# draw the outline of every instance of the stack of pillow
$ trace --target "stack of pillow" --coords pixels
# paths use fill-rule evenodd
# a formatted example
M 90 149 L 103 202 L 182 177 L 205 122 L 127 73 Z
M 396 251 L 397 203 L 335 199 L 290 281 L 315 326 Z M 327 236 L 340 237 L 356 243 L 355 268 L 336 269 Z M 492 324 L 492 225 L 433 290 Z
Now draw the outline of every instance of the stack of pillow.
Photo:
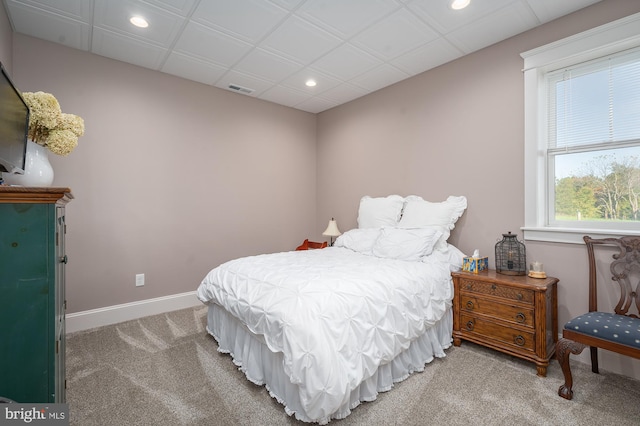
M 459 250 L 447 243 L 451 231 L 467 207 L 466 196 L 450 196 L 443 202 L 431 202 L 414 195 L 403 197 L 396 195 L 375 198 L 364 195 L 360 201 L 358 216 L 358 228 L 346 232 L 337 239 L 335 245 L 339 247 L 345 247 L 362 253 L 379 257 L 413 261 L 418 261 L 432 254 L 434 251 L 449 255 L 453 254 L 457 264 L 458 257 L 465 256 Z

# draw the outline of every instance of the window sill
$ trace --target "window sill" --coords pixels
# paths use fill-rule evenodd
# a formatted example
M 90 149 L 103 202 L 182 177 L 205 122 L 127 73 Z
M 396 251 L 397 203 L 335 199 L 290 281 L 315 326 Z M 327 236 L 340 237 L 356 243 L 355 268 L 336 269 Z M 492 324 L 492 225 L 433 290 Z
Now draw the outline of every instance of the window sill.
M 612 229 L 611 230 L 595 229 L 558 228 L 544 227 L 521 227 L 525 240 L 536 241 L 554 242 L 576 244 L 584 244 L 583 236 L 587 235 L 598 238 L 617 238 L 629 235 L 640 236 L 640 231 L 621 230 L 617 231 Z

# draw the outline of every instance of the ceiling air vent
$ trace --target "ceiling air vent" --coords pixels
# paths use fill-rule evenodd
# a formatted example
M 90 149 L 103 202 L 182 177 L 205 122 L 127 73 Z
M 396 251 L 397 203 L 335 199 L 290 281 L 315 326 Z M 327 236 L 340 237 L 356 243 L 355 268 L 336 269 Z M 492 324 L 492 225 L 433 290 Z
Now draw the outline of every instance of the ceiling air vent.
M 233 84 L 229 84 L 228 88 L 231 90 L 245 94 L 250 94 L 254 92 L 254 89 L 252 89 Z

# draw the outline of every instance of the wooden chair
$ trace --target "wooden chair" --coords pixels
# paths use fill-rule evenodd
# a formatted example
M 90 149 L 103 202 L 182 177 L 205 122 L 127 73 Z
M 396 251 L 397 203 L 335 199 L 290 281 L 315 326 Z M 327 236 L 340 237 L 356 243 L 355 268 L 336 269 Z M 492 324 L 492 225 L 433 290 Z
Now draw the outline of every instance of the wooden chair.
M 559 396 L 569 400 L 573 397 L 572 385 L 573 384 L 569 360 L 570 353 L 580 354 L 586 346 L 590 346 L 592 371 L 599 374 L 597 348 L 604 349 L 640 359 L 640 319 L 638 315 L 630 312 L 630 308 L 635 305 L 635 311 L 640 311 L 640 237 L 629 236 L 620 238 L 593 239 L 588 236 L 583 236 L 587 249 L 589 265 L 589 312 L 572 319 L 564 325 L 563 336 L 557 343 L 556 354 L 564 375 L 565 382 L 558 390 Z M 594 246 L 616 246 L 619 251 L 612 256 L 614 260 L 609 265 L 612 280 L 618 283 L 620 288 L 620 299 L 612 311 L 599 311 L 597 304 L 597 273 Z
M 321 249 L 327 247 L 327 243 L 326 241 L 322 243 L 309 241 L 308 239 L 305 239 L 303 243 L 295 249 L 298 250 Z

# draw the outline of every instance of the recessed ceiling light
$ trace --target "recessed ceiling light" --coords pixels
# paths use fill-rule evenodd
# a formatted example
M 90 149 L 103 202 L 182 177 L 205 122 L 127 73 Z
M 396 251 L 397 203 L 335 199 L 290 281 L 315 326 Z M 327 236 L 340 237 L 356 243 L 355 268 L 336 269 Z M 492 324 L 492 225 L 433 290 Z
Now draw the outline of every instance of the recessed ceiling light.
M 313 87 L 317 84 L 315 80 L 311 79 L 307 80 L 305 84 L 309 87 Z
M 450 2 L 450 7 L 455 10 L 460 10 L 465 8 L 470 4 L 470 0 L 454 0 Z
M 149 24 L 148 23 L 143 17 L 139 16 L 133 16 L 130 18 L 130 22 L 134 25 L 141 28 L 147 28 Z

